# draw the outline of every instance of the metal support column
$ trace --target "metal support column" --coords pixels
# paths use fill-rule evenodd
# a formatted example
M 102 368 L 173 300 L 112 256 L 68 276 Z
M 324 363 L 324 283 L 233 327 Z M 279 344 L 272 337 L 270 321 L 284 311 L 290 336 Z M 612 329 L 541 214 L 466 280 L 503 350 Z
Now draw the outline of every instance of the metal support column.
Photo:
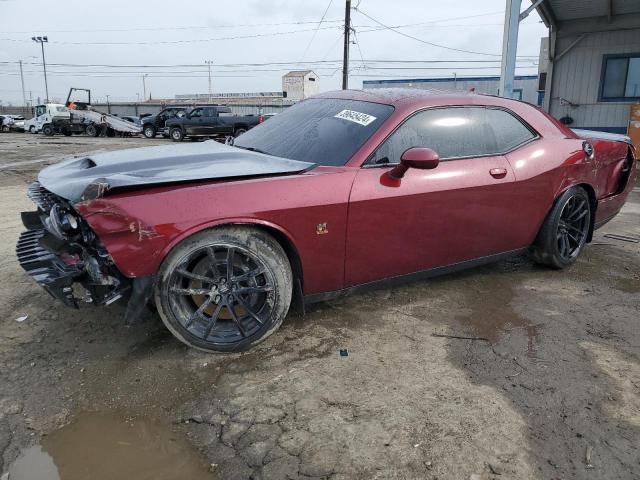
M 506 0 L 502 55 L 501 72 L 499 87 L 499 95 L 503 97 L 512 98 L 513 95 L 517 47 L 521 0 Z

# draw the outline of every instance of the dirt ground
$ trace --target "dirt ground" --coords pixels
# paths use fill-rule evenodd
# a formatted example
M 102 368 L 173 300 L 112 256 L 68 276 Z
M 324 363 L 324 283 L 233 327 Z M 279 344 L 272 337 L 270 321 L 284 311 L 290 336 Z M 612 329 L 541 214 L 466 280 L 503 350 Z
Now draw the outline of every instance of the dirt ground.
M 536 266 L 525 256 L 458 274 L 312 306 L 305 316 L 290 313 L 281 330 L 250 353 L 219 356 L 189 350 L 172 337 L 151 312 L 142 323 L 127 328 L 122 321 L 123 306 L 71 310 L 54 301 L 21 270 L 14 256 L 14 245 L 22 228 L 18 212 L 32 209 L 25 188 L 43 165 L 80 152 L 162 144 L 166 140 L 44 137 L 26 134 L 0 134 L 0 469 L 11 479 L 141 478 L 298 479 L 638 479 L 640 473 L 640 244 L 605 238 L 609 232 L 640 238 L 640 190 L 637 186 L 620 216 L 600 230 L 574 267 L 558 272 Z

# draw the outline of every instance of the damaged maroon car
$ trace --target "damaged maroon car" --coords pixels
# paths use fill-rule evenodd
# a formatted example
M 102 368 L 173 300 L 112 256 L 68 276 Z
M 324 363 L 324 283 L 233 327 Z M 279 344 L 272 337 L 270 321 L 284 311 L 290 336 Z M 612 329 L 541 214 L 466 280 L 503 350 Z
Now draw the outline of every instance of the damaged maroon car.
M 126 320 L 132 322 L 146 305 L 153 302 L 169 331 L 188 345 L 210 351 L 234 351 L 250 347 L 277 330 L 293 302 L 306 303 L 332 298 L 363 288 L 435 275 L 489 262 L 529 249 L 535 261 L 557 269 L 572 265 L 596 229 L 618 214 L 631 190 L 636 172 L 635 154 L 628 137 L 570 130 L 532 105 L 512 100 L 475 94 L 432 94 L 414 89 L 330 92 L 304 101 L 237 138 L 233 146 L 211 142 L 143 148 L 73 158 L 44 169 L 28 191 L 38 210 L 21 214 L 26 228 L 17 245 L 18 260 L 27 272 L 53 296 L 76 309 L 81 299 L 100 306 L 127 299 Z

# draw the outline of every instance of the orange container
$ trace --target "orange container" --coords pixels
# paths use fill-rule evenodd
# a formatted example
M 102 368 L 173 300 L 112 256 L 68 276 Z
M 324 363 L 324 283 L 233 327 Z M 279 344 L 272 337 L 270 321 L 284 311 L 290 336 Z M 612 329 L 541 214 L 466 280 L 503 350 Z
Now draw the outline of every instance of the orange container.
M 630 112 L 630 117 L 628 129 L 628 134 L 631 138 L 634 145 L 637 151 L 640 151 L 640 104 L 631 105 Z

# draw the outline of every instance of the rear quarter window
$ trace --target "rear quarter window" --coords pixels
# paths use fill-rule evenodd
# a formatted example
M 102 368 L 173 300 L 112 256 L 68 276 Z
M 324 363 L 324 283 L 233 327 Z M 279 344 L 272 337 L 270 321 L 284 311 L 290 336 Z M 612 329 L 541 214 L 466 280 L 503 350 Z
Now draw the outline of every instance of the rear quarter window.
M 495 136 L 498 153 L 506 153 L 536 137 L 534 133 L 518 119 L 506 111 L 497 109 L 486 109 L 486 121 L 490 124 Z

